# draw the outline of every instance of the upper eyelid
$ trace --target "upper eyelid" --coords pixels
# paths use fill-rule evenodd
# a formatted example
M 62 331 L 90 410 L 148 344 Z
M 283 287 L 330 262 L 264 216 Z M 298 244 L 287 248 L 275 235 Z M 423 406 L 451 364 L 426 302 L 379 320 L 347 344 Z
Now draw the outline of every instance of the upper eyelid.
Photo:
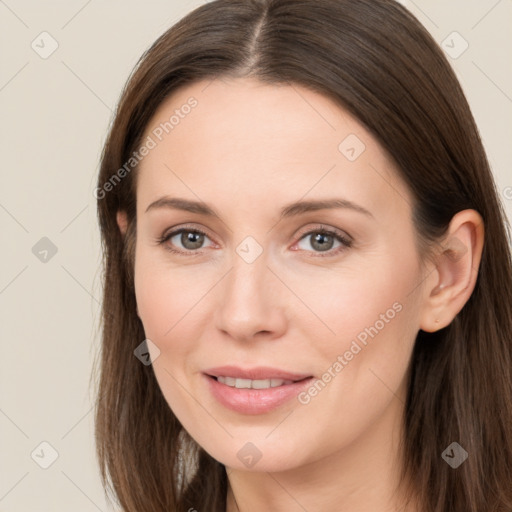
M 179 225 L 179 226 L 171 228 L 165 231 L 161 238 L 169 238 L 175 236 L 180 233 L 184 231 L 193 232 L 198 232 L 203 234 L 209 237 L 213 242 L 213 237 L 209 234 L 208 230 L 204 228 L 200 228 L 188 225 Z
M 322 224 L 320 224 L 316 227 L 310 227 L 299 230 L 298 234 L 294 236 L 301 238 L 305 235 L 310 234 L 314 232 L 319 232 L 326 231 L 345 239 L 352 241 L 352 237 L 345 231 L 337 228 Z
M 295 236 L 297 237 L 301 237 L 316 231 L 330 231 L 342 237 L 352 240 L 352 236 L 345 231 L 331 226 L 320 223 L 317 226 L 301 228 Z M 175 236 L 177 234 L 182 231 L 188 231 L 192 232 L 196 231 L 204 234 L 213 240 L 215 237 L 210 235 L 208 229 L 185 224 L 186 225 L 179 225 L 176 227 L 170 228 L 163 233 L 162 238 L 171 236 L 171 234 Z

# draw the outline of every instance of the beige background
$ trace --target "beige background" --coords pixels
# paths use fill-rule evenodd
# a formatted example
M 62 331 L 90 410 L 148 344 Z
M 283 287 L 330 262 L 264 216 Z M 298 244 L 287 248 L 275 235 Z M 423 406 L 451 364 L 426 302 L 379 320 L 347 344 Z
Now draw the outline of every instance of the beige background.
M 100 151 L 113 110 L 125 80 L 142 52 L 168 27 L 203 1 L 163 0 L 148 2 L 133 0 L 71 0 L 65 1 L 0 0 L 1 73 L 0 77 L 1 143 L 0 223 L 2 236 L 0 283 L 1 336 L 2 350 L 0 381 L 0 512 L 82 512 L 108 511 L 99 480 L 94 451 L 92 401 L 89 380 L 93 355 L 98 345 L 97 329 L 101 284 L 99 280 L 100 247 L 93 190 L 95 186 Z M 468 49 L 456 58 L 450 58 L 464 88 L 482 134 L 508 216 L 512 219 L 512 75 L 508 58 L 512 48 L 512 0 L 417 0 L 404 2 L 442 45 L 455 56 L 469 43 Z M 48 442 L 59 455 L 48 469 L 39 467 L 52 461 L 52 449 L 39 443 Z M 59 44 L 55 52 L 44 60 L 39 53 L 51 50 L 52 38 Z M 46 236 L 58 251 L 46 253 L 48 241 L 39 241 Z

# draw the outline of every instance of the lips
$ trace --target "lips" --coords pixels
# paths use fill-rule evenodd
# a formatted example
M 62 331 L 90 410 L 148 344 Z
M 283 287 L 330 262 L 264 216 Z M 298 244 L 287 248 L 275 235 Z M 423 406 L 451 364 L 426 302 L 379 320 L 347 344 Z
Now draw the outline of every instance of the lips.
M 204 371 L 205 374 L 211 377 L 229 377 L 241 379 L 260 380 L 281 379 L 279 380 L 298 382 L 313 376 L 310 374 L 303 373 L 305 374 L 294 373 L 276 368 L 262 366 L 244 369 L 233 365 L 224 365 L 226 366 L 215 367 Z
M 311 374 L 290 372 L 282 369 L 262 366 L 249 368 L 242 368 L 232 365 L 227 365 L 208 369 L 203 372 L 204 380 L 207 388 L 212 395 L 222 406 L 238 413 L 250 415 L 267 413 L 289 402 L 305 388 L 310 385 L 314 378 Z

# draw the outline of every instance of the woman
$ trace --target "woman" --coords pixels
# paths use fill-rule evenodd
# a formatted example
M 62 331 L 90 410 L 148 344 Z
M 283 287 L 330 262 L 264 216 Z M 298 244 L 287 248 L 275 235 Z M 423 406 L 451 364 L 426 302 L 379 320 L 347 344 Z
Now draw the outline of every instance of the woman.
M 473 117 L 452 69 L 430 35 L 408 11 L 391 0 L 217 0 L 198 8 L 161 36 L 140 60 L 123 93 L 104 148 L 96 193 L 105 260 L 102 355 L 96 418 L 98 454 L 104 483 L 125 511 L 357 511 L 472 512 L 512 510 L 512 268 L 506 221 Z

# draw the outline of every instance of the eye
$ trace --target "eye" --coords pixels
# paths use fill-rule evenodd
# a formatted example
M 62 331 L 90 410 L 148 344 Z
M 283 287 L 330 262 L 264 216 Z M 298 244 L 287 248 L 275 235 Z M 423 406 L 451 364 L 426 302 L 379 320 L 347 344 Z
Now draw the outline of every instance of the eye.
M 188 256 L 198 255 L 202 253 L 197 250 L 202 248 L 206 238 L 209 238 L 207 234 L 199 228 L 183 226 L 165 234 L 156 240 L 159 245 L 163 245 L 167 251 L 181 255 Z M 307 232 L 301 235 L 300 239 L 296 246 L 309 238 L 309 246 L 313 248 L 317 254 L 315 255 L 321 257 L 334 256 L 352 246 L 352 240 L 341 232 L 322 226 L 318 228 Z M 302 250 L 309 251 L 309 248 L 299 247 Z M 338 246 L 333 248 L 337 241 Z
M 321 226 L 321 227 L 315 230 L 311 230 L 302 235 L 297 245 L 309 239 L 308 245 L 314 249 L 316 253 L 327 253 L 325 254 L 317 254 L 316 256 L 324 257 L 336 255 L 352 246 L 352 240 L 341 232 Z M 333 245 L 338 241 L 339 245 L 333 249 Z M 301 247 L 304 250 L 308 251 L 308 248 Z
M 157 239 L 157 243 L 165 246 L 165 248 L 171 252 L 183 255 L 193 255 L 194 253 L 201 254 L 196 250 L 202 248 L 205 238 L 209 238 L 205 232 L 197 228 L 189 228 L 185 226 L 165 234 L 161 237 Z M 181 248 L 177 245 L 181 243 Z M 176 245 L 179 249 L 175 249 Z

